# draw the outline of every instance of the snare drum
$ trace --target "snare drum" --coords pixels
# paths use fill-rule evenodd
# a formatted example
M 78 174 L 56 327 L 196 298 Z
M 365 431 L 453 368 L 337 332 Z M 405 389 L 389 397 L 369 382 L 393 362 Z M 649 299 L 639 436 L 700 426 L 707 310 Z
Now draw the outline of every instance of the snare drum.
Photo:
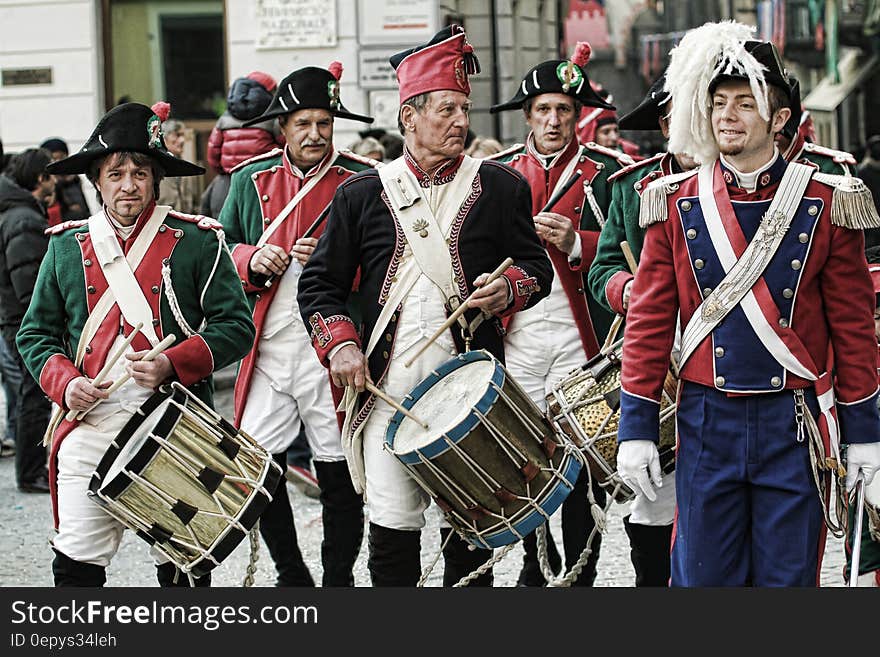
M 398 411 L 392 418 L 386 432 L 386 445 L 444 512 L 449 522 L 472 544 L 484 548 L 499 547 L 520 540 L 549 518 L 569 494 L 581 469 L 580 453 L 564 436 L 558 436 L 542 413 L 515 382 L 498 360 L 486 351 L 471 351 L 456 357 L 440 366 L 411 391 L 401 404 L 430 425 L 427 430 Z
M 547 397 L 548 414 L 556 427 L 584 451 L 593 475 L 617 502 L 625 502 L 634 498 L 634 493 L 618 475 L 616 460 L 618 447 L 617 436 L 621 387 L 620 382 L 623 339 L 613 343 L 606 353 L 600 353 L 557 384 Z M 670 372 L 664 385 L 660 408 L 660 435 L 659 450 L 661 466 L 665 474 L 674 471 L 675 431 L 675 402 L 677 381 Z
M 238 430 L 179 384 L 174 383 L 149 398 L 123 428 L 103 457 L 90 481 L 89 495 L 121 522 L 163 553 L 184 572 L 200 577 L 219 565 L 245 537 L 269 502 L 282 473 L 269 454 L 248 435 Z

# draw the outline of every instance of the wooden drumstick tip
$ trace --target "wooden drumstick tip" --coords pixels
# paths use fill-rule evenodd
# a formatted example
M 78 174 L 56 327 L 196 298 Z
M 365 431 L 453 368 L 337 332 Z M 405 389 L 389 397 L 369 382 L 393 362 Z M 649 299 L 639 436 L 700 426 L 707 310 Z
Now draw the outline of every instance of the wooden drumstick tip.
M 391 397 L 382 391 L 371 382 L 367 381 L 364 388 L 384 401 L 395 409 L 427 430 L 430 428 L 427 422 L 423 420 L 404 407 Z

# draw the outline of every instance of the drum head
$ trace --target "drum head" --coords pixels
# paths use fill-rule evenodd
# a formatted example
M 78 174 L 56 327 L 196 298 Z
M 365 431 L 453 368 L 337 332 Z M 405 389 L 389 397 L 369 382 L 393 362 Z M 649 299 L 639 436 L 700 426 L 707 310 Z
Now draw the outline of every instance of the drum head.
M 493 382 L 500 387 L 504 381 L 504 372 L 492 355 L 482 351 L 473 351 L 458 356 L 440 366 L 420 383 L 402 402 L 403 406 L 428 423 L 428 430 L 421 426 L 398 411 L 392 418 L 386 432 L 386 442 L 394 453 L 404 461 L 419 462 L 416 449 L 429 459 L 449 448 L 444 436 L 456 442 L 469 433 L 479 419 L 475 410 L 482 414 L 487 413 L 497 399 L 499 394 L 489 385 Z
M 145 402 L 123 428 L 107 451 L 96 469 L 89 486 L 91 492 L 96 493 L 99 489 L 103 495 L 113 498 L 123 492 L 132 481 L 125 472 L 126 469 L 138 473 L 145 468 L 161 447 L 157 441 L 150 439 L 150 435 L 169 436 L 180 415 L 180 411 L 170 403 L 173 399 L 183 404 L 183 395 L 176 391 L 171 396 L 166 392 L 157 392 Z

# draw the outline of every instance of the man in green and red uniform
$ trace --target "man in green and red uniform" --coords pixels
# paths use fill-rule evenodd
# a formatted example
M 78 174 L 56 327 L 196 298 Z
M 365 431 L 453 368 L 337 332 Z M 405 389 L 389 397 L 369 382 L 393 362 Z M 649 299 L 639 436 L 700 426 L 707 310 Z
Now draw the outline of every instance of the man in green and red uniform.
M 621 152 L 592 143 L 580 144 L 575 133 L 576 120 L 582 106 L 613 110 L 593 89 L 585 71 L 590 47 L 582 41 L 570 60 L 547 60 L 526 73 L 511 101 L 491 108 L 492 112 L 522 108 L 530 131 L 525 142 L 492 157 L 520 172 L 530 184 L 533 221 L 553 264 L 555 281 L 548 296 L 533 307 L 518 313 L 506 322 L 507 334 L 505 341 L 506 364 L 513 377 L 540 408 L 546 407 L 546 398 L 558 382 L 597 353 L 610 327 L 611 314 L 585 294 L 584 276 L 594 256 L 599 233 L 611 200 L 607 177 L 632 161 Z M 573 491 L 562 505 L 562 530 L 567 570 L 578 561 L 594 525 L 588 502 L 589 473 L 584 468 Z M 537 561 L 536 536 L 532 534 L 524 539 L 525 558 L 519 581 L 523 585 L 541 585 L 545 582 Z M 577 580 L 578 585 L 591 585 L 596 575 L 599 539 L 598 533 L 589 559 Z M 543 210 L 550 200 L 578 170 L 582 174 L 551 209 Z M 604 507 L 605 493 L 594 481 L 593 493 L 599 504 Z
M 56 586 L 102 586 L 106 580 L 105 569 L 119 546 L 124 526 L 86 496 L 91 475 L 117 434 L 159 385 L 176 380 L 209 405 L 213 397 L 212 372 L 243 358 L 255 335 L 248 308 L 218 223 L 205 217 L 182 214 L 154 202 L 162 176 L 199 175 L 204 169 L 168 154 L 161 132 L 161 121 L 148 106 L 127 102 L 105 114 L 80 152 L 47 166 L 48 174 L 87 174 L 99 193 L 103 209 L 91 218 L 51 227 L 48 251 L 42 263 L 31 301 L 17 336 L 17 346 L 30 372 L 57 407 L 56 419 L 71 411 L 87 411 L 82 419 L 51 424 L 50 482 L 57 534 L 52 542 L 55 553 L 53 572 Z M 94 378 L 139 323 L 143 326 L 125 353 L 110 369 L 104 383 L 94 384 Z M 168 561 L 157 567 L 161 585 L 187 582 Z M 173 333 L 175 342 L 152 361 L 141 360 L 148 350 Z M 106 389 L 128 371 L 132 378 L 110 395 Z M 196 584 L 210 583 L 207 575 Z
M 336 409 L 342 390 L 332 386 L 326 371 L 312 349 L 308 331 L 299 317 L 296 298 L 300 275 L 323 230 L 323 224 L 308 237 L 306 233 L 330 202 L 339 185 L 357 172 L 375 166 L 375 161 L 335 149 L 333 142 L 334 119 L 341 118 L 372 122 L 371 118 L 349 113 L 338 98 L 342 65 L 335 61 L 329 68 L 307 67 L 294 71 L 278 84 L 273 100 L 263 114 L 245 123 L 251 125 L 276 118 L 287 145 L 246 161 L 233 171 L 229 193 L 220 215 L 238 273 L 252 306 L 258 338 L 242 364 L 235 387 L 235 420 L 240 428 L 257 439 L 285 469 L 287 450 L 304 424 L 320 487 L 324 538 L 322 545 L 323 586 L 353 586 L 353 569 L 363 538 L 363 502 L 354 489 L 345 460 Z M 283 480 L 261 517 L 260 528 L 276 566 L 279 586 L 314 586 L 298 546 L 292 509 Z

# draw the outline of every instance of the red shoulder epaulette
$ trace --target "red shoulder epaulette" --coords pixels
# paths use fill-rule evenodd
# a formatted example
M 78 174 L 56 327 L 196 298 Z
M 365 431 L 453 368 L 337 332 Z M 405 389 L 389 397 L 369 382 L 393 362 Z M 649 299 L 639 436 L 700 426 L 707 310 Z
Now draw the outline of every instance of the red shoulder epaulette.
M 634 164 L 634 160 L 624 152 L 598 145 L 596 142 L 588 142 L 582 145 L 590 150 L 594 151 L 617 160 L 623 167 Z
M 168 214 L 173 217 L 187 222 L 194 223 L 200 228 L 204 230 L 207 230 L 211 229 L 216 231 L 223 229 L 222 224 L 215 219 L 204 215 L 189 214 L 173 210 L 170 210 Z
M 491 155 L 483 159 L 490 160 L 497 160 L 508 155 L 510 155 L 522 149 L 524 145 L 523 143 L 518 143 L 497 153 Z
M 282 152 L 282 148 L 274 148 L 274 149 L 252 157 L 236 165 L 230 172 L 230 174 L 250 164 L 275 157 L 279 156 Z
M 821 155 L 832 158 L 834 162 L 856 167 L 857 163 L 853 155 L 845 151 L 836 150 L 807 141 L 804 145 L 804 151 Z
M 359 155 L 347 149 L 338 149 L 338 154 L 344 157 L 369 166 L 374 169 L 380 162 L 371 158 Z
M 88 223 L 88 219 L 83 219 L 79 220 L 71 220 L 63 222 L 45 229 L 44 234 L 49 235 L 53 235 L 58 234 L 72 228 L 78 228 Z
M 615 172 L 607 178 L 609 182 L 627 175 L 648 165 L 654 164 L 655 163 L 662 159 L 665 153 L 661 152 L 649 158 L 636 162 L 621 169 Z

